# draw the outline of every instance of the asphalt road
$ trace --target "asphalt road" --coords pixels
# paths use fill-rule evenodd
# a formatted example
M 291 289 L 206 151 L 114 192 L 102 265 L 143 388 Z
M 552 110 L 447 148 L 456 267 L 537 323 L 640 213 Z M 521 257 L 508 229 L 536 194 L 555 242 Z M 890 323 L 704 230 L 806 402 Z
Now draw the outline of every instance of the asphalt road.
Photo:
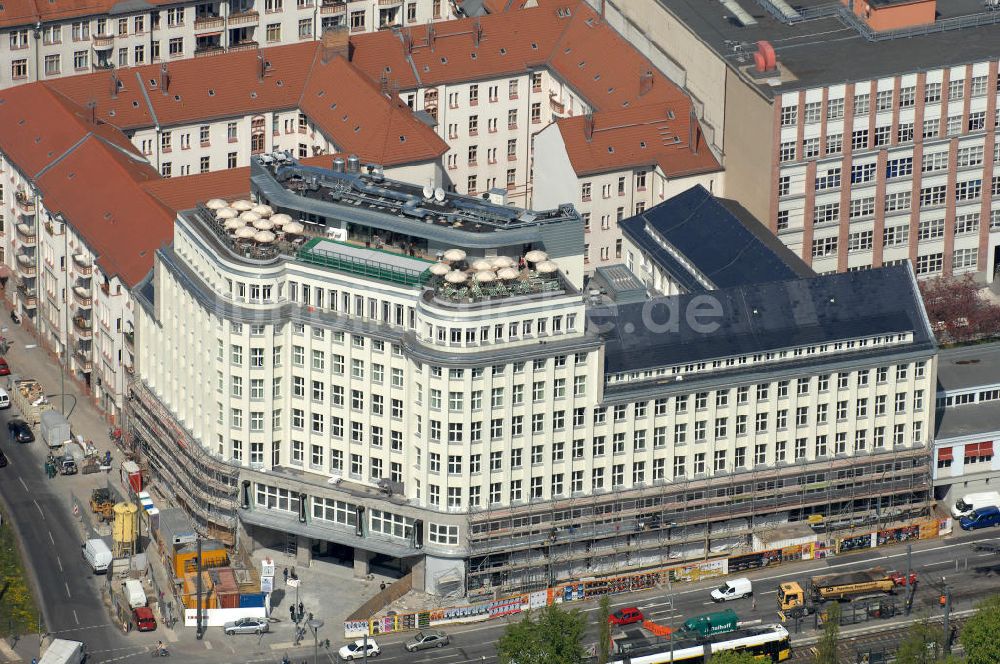
M 34 569 L 44 613 L 46 632 L 56 637 L 84 641 L 89 650 L 97 652 L 128 651 L 128 645 L 119 629 L 110 624 L 109 615 L 100 598 L 99 586 L 107 581 L 105 576 L 95 576 L 83 560 L 78 526 L 69 512 L 65 497 L 59 493 L 58 478 L 50 481 L 44 475 L 45 446 L 41 439 L 29 444 L 12 443 L 7 433 L 7 421 L 15 415 L 15 410 L 5 410 L 0 417 L 0 447 L 9 460 L 9 466 L 0 469 L 0 494 L 12 513 L 23 546 Z M 23 641 L 37 638 L 25 636 Z

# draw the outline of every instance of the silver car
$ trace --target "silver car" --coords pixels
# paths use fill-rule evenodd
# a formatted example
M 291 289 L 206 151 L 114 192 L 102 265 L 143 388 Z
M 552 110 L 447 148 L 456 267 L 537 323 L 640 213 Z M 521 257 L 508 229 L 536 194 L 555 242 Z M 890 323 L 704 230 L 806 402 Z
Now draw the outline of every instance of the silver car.
M 269 631 L 267 619 L 248 617 L 225 623 L 224 628 L 225 635 L 244 634 L 260 634 Z
M 445 633 L 438 630 L 424 630 L 419 632 L 412 638 L 405 642 L 404 646 L 407 651 L 412 652 L 429 648 L 442 647 L 450 643 L 450 637 Z

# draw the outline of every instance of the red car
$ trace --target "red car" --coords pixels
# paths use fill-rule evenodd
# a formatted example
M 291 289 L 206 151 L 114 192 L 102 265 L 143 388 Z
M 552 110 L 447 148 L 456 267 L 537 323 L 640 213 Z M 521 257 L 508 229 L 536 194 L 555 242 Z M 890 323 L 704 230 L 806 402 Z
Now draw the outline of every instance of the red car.
M 620 609 L 609 616 L 609 623 L 616 625 L 626 625 L 641 622 L 645 619 L 639 608 L 631 607 Z
M 909 583 L 904 572 L 896 571 L 890 571 L 886 573 L 893 581 L 896 586 L 905 586 L 917 583 L 917 572 L 911 572 L 909 579 Z
M 4 358 L 0 357 L 0 376 L 5 376 L 10 375 L 11 372 L 7 362 Z
M 138 631 L 143 632 L 156 630 L 157 625 L 152 610 L 148 607 L 138 607 L 133 610 L 133 615 L 134 621 L 137 627 Z

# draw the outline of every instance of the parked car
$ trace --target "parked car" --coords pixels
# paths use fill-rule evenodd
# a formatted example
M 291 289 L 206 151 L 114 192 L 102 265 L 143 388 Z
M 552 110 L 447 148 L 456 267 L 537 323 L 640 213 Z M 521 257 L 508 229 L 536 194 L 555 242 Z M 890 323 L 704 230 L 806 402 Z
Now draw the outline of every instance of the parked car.
M 450 643 L 450 638 L 445 632 L 438 630 L 423 630 L 418 632 L 415 636 L 404 643 L 405 649 L 410 652 L 431 648 L 440 648 Z
M 246 634 L 260 634 L 268 631 L 268 621 L 264 618 L 247 617 L 225 623 L 224 628 L 225 635 Z
M 11 374 L 9 366 L 5 358 L 0 357 L 0 376 L 6 376 Z
M 360 639 L 341 647 L 338 653 L 341 659 L 347 661 L 351 661 L 355 659 L 362 659 L 365 655 L 365 648 L 367 642 L 367 657 L 377 657 L 381 651 L 374 639 L 369 638 L 367 641 Z
M 29 425 L 25 421 L 18 419 L 14 419 L 8 422 L 8 429 L 13 440 L 20 443 L 29 443 L 35 440 L 34 435 Z
M 976 530 L 982 528 L 1000 525 L 1000 508 L 993 506 L 987 506 L 975 510 L 972 514 L 962 517 L 960 521 L 960 525 L 963 530 Z
M 636 606 L 620 609 L 609 616 L 609 622 L 615 625 L 626 625 L 644 621 L 644 617 L 641 611 Z
M 148 607 L 143 606 L 133 609 L 133 618 L 139 632 L 156 630 L 157 624 L 152 610 Z

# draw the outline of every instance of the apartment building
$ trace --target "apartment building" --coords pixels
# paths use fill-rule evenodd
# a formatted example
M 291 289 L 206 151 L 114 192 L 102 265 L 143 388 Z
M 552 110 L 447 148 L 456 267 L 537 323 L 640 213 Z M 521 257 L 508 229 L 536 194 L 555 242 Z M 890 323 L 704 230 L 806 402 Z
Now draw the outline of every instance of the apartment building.
M 205 76 L 204 60 L 190 60 L 118 70 L 40 83 L 82 106 L 91 108 L 94 116 L 126 133 L 136 148 L 163 177 L 174 177 L 249 166 L 250 156 L 289 149 L 301 158 L 338 152 L 351 153 L 387 169 L 395 177 L 438 186 L 442 178 L 441 156 L 448 146 L 408 108 L 371 81 L 347 60 L 348 35 L 344 30 L 329 33 L 324 41 L 214 56 L 211 76 Z
M 936 498 L 950 506 L 967 493 L 995 490 L 1000 483 L 1000 457 L 994 455 L 994 445 L 1000 444 L 1000 344 L 987 344 L 941 350 L 938 362 L 937 408 L 932 465 L 935 494 Z
M 672 297 L 648 296 L 645 286 L 623 265 L 598 267 L 584 298 L 583 221 L 571 206 L 531 211 L 394 181 L 354 164 L 309 169 L 284 156 L 276 162 L 253 160 L 251 186 L 256 200 L 315 225 L 298 244 L 242 245 L 225 232 L 208 206 L 179 213 L 172 244 L 157 251 L 153 273 L 134 291 L 137 301 L 137 375 L 127 421 L 152 471 L 193 515 L 203 532 L 251 545 L 297 550 L 299 565 L 324 556 L 353 559 L 360 575 L 374 562 L 416 574 L 427 592 L 523 588 L 747 546 L 750 533 L 817 512 L 857 516 L 908 514 L 928 508 L 927 440 L 933 419 L 934 345 L 909 267 L 818 277 L 751 237 L 742 239 L 757 273 L 717 289 L 686 286 Z M 686 260 L 702 268 L 707 246 Z
M 320 39 L 326 29 L 345 29 L 357 33 L 448 19 L 454 16 L 452 0 L 226 0 L 207 2 L 154 3 L 140 6 L 109 0 L 70 8 L 52 3 L 44 5 L 27 0 L 6 1 L 0 13 L 0 88 L 85 73 L 152 64 Z
M 474 196 L 495 189 L 506 190 L 508 200 L 517 205 L 547 208 L 563 203 L 574 203 L 588 224 L 587 261 L 591 268 L 620 260 L 619 221 L 697 183 L 712 187 L 722 171 L 684 92 L 585 3 L 569 1 L 507 11 L 443 23 L 360 36 L 352 40 L 351 61 L 375 80 L 386 82 L 410 107 L 434 117 L 439 135 L 449 143 L 445 169 L 452 190 Z
M 998 175 L 997 121 L 999 13 L 979 2 L 889 2 L 849 4 L 807 0 L 790 5 L 774 0 L 734 0 L 721 10 L 713 3 L 691 3 L 678 0 L 623 2 L 612 0 L 604 4 L 607 20 L 645 51 L 671 58 L 725 155 L 726 196 L 739 200 L 819 272 L 855 270 L 911 260 L 919 277 L 969 273 L 991 282 L 1000 256 L 1000 179 Z

